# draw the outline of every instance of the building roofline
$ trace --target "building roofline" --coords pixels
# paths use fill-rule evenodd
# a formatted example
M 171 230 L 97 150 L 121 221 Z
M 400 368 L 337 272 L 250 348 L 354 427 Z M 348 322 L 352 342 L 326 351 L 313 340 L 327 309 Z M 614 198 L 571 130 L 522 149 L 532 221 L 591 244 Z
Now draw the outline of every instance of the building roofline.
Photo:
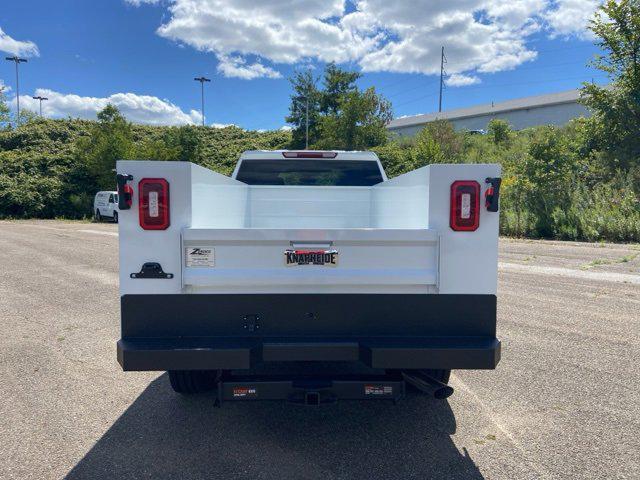
M 580 90 L 576 89 L 572 90 L 520 98 L 491 104 L 484 104 L 441 112 L 409 116 L 392 120 L 387 126 L 388 130 L 392 130 L 405 127 L 425 124 L 439 119 L 444 120 L 453 120 L 483 116 L 491 114 L 504 113 L 541 107 L 572 103 L 576 103 L 580 97 Z

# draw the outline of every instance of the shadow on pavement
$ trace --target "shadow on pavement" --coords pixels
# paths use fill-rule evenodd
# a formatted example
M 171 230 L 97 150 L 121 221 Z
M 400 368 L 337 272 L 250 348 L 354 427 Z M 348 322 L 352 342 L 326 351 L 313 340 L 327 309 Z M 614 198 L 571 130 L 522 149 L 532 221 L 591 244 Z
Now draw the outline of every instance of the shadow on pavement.
M 479 479 L 483 477 L 466 451 L 462 455 L 450 439 L 456 428 L 455 418 L 447 401 L 439 401 L 411 394 L 397 405 L 386 402 L 342 402 L 334 406 L 316 408 L 295 406 L 283 402 L 227 403 L 220 409 L 214 408 L 214 395 L 183 397 L 171 391 L 166 374 L 153 381 L 85 456 L 67 475 L 67 479 L 106 478 L 296 478 L 350 478 L 442 478 Z

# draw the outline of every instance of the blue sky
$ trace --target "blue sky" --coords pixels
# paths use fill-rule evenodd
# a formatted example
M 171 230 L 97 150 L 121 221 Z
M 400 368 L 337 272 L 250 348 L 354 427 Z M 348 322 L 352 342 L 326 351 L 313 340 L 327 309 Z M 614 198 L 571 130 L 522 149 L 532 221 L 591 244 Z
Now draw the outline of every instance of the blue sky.
M 595 0 L 514 0 L 507 4 L 500 0 L 361 1 L 317 0 L 128 0 L 55 1 L 23 0 L 6 2 L 0 12 L 0 50 L 3 56 L 18 54 L 30 60 L 20 66 L 21 106 L 36 110 L 33 94 L 48 96 L 43 108 L 45 116 L 95 118 L 95 112 L 111 100 L 133 121 L 154 124 L 181 124 L 199 122 L 200 90 L 193 77 L 203 75 L 213 79 L 206 87 L 206 124 L 234 124 L 249 129 L 275 129 L 283 127 L 289 103 L 290 85 L 287 79 L 297 69 L 313 68 L 318 75 L 326 62 L 334 61 L 347 68 L 363 71 L 360 87 L 374 86 L 392 101 L 396 117 L 437 110 L 440 45 L 446 46 L 448 85 L 444 93 L 444 109 L 448 109 L 579 87 L 581 81 L 605 82 L 605 76 L 585 65 L 597 51 L 585 26 L 599 2 Z M 15 72 L 13 63 L 1 61 L 0 82 L 9 100 L 15 101 Z

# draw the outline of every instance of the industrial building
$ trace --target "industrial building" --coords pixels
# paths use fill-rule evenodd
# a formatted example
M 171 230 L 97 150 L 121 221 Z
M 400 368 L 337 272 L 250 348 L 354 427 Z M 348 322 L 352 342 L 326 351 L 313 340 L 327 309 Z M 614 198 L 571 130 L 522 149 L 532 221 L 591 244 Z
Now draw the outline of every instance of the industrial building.
M 515 130 L 542 125 L 563 125 L 574 118 L 591 115 L 586 107 L 578 103 L 580 91 L 575 89 L 567 91 L 534 96 L 446 111 L 398 118 L 391 121 L 388 126 L 389 131 L 405 136 L 411 136 L 415 134 L 429 123 L 438 120 L 447 120 L 451 122 L 456 130 L 478 131 L 485 130 L 490 120 L 497 118 L 507 121 Z

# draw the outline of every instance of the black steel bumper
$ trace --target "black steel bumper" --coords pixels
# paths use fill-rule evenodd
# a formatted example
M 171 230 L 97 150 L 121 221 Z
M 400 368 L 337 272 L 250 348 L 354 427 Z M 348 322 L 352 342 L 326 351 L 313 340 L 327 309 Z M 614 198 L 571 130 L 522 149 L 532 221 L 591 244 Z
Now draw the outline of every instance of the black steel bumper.
M 122 297 L 122 339 L 117 343 L 118 360 L 124 371 L 151 370 L 249 369 L 265 362 L 332 361 L 360 362 L 372 368 L 389 369 L 494 369 L 500 358 L 500 342 L 496 338 L 496 298 L 492 295 L 417 295 L 329 294 L 245 295 L 126 295 Z

